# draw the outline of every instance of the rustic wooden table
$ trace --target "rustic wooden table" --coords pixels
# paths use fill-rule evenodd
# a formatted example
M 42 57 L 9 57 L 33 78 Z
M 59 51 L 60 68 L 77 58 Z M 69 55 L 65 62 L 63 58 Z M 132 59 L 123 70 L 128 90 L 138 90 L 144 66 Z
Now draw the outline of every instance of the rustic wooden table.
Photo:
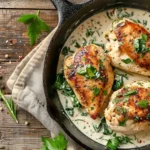
M 29 45 L 29 39 L 27 35 L 27 26 L 21 23 L 17 23 L 17 18 L 23 14 L 30 13 L 35 13 L 39 10 L 41 10 L 41 17 L 52 29 L 56 26 L 58 18 L 57 17 L 57 12 L 52 4 L 49 0 L 0 0 L 0 77 L 2 74 L 3 79 L 0 79 L 0 88 L 4 88 L 2 87 L 5 86 L 5 94 L 12 94 L 6 87 L 6 82 L 9 77 L 19 63 L 20 62 L 19 57 L 25 57 L 34 47 Z M 50 136 L 50 132 L 46 129 L 43 126 L 39 121 L 27 112 L 20 108 L 17 109 L 18 114 L 19 124 L 15 123 L 7 112 L 2 102 L 0 102 L 0 107 L 4 107 L 4 111 L 0 111 L 0 149 L 9 150 L 39 150 L 42 143 L 41 140 L 41 136 Z M 43 38 L 47 36 L 48 33 L 43 33 L 41 37 L 37 43 L 39 43 Z M 29 126 L 24 125 L 26 120 L 30 123 Z M 8 54 L 9 58 L 5 58 L 6 54 Z

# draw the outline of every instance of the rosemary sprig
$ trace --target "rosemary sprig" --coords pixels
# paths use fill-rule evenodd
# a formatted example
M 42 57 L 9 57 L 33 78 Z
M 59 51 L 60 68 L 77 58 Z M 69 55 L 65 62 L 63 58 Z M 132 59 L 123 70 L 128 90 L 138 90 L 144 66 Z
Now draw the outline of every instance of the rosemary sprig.
M 0 89 L 0 96 L 3 100 L 6 107 L 7 107 L 8 111 L 12 117 L 15 122 L 18 123 L 16 111 L 16 106 L 15 106 L 13 101 L 11 97 L 9 100 L 4 96 L 4 95 L 2 91 Z

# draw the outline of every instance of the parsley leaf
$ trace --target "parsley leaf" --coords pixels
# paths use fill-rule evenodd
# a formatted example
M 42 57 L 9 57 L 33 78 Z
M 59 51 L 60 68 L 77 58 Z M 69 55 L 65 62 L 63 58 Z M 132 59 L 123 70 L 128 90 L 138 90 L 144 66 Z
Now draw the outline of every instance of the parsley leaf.
M 113 138 L 108 140 L 106 147 L 110 150 L 117 150 L 120 145 L 123 144 L 132 143 L 132 141 L 131 143 L 132 139 L 126 136 L 116 136 L 116 134 L 112 135 L 115 137 Z
M 140 38 L 134 40 L 134 48 L 137 53 L 145 53 L 150 51 L 150 48 L 148 47 L 146 47 L 146 43 L 148 39 L 148 36 L 146 34 L 142 34 Z
M 98 87 L 94 87 L 93 92 L 94 96 L 98 96 L 100 92 L 100 89 Z
M 136 90 L 132 90 L 130 91 L 129 91 L 125 93 L 124 92 L 124 96 L 135 95 L 139 92 Z
M 86 37 L 92 36 L 93 35 L 95 31 L 94 31 L 91 29 L 87 29 L 86 32 Z
M 126 59 L 125 59 L 120 60 L 126 64 L 134 63 L 132 62 L 134 61 L 128 58 Z
M 50 30 L 49 26 L 39 17 L 40 11 L 38 11 L 37 14 L 28 14 L 22 15 L 19 19 L 18 17 L 18 22 L 21 22 L 25 24 L 28 24 L 28 35 L 30 39 L 30 44 L 33 45 L 35 44 L 35 42 L 39 37 L 39 36 L 43 30 L 44 31 L 49 32 Z
M 111 150 L 117 150 L 117 148 L 118 148 L 120 144 L 118 138 L 116 137 L 112 139 L 109 139 L 106 146 L 106 147 Z
M 99 71 L 95 70 L 97 69 L 95 68 L 90 64 L 85 67 L 87 68 L 82 67 L 84 68 L 79 68 L 77 71 L 77 72 L 79 75 L 83 75 L 87 78 L 85 79 L 94 79 L 92 78 L 97 79 L 101 76 L 100 75 Z
M 141 108 L 143 108 L 143 109 L 148 107 L 148 101 L 146 100 L 140 100 L 142 101 L 138 101 L 137 105 Z
M 123 86 L 123 77 L 121 76 L 120 75 L 119 79 L 115 79 L 112 89 L 114 90 L 112 91 L 115 91 L 119 89 Z
M 69 52 L 73 53 L 75 52 L 71 50 L 70 47 L 65 46 L 64 48 L 63 46 L 62 53 L 64 56 L 68 55 Z
M 57 74 L 55 83 L 54 83 L 53 87 L 56 89 L 61 90 L 62 94 L 66 96 L 69 96 L 73 104 L 73 108 L 74 107 L 80 108 L 81 106 L 80 102 L 79 102 L 70 86 L 69 85 L 66 81 L 64 77 L 63 73 L 58 73 L 60 74 Z
M 44 145 L 43 146 L 41 149 L 42 150 L 65 150 L 67 147 L 68 142 L 62 133 L 59 133 L 57 137 L 56 135 L 56 137 L 52 139 L 50 138 L 42 137 L 42 141 Z

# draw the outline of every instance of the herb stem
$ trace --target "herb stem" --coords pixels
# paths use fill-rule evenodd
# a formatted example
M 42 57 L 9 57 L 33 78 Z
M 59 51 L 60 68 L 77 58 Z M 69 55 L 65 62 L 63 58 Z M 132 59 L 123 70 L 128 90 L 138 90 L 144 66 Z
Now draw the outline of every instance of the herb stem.
M 40 10 L 38 10 L 37 15 L 38 17 L 40 14 Z
M 4 103 L 8 109 L 8 110 L 10 114 L 16 123 L 18 123 L 17 117 L 16 117 L 16 109 L 13 109 L 15 107 L 12 100 L 11 100 L 11 105 L 9 103 L 5 96 L 3 95 L 2 91 L 0 91 L 0 95 L 4 102 Z M 11 107 L 11 106 L 13 106 Z M 13 108 L 12 107 L 13 107 Z M 14 110 L 15 110 L 15 111 Z

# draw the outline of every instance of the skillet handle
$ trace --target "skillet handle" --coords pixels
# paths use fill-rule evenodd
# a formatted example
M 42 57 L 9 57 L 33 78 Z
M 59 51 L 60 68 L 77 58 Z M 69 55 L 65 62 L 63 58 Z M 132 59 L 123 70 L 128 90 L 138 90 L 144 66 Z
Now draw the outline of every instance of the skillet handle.
M 68 19 L 76 12 L 85 6 L 93 0 L 89 0 L 89 1 L 82 4 L 74 4 L 66 0 L 51 0 L 55 7 L 58 11 L 59 20 L 58 25 L 62 24 L 64 22 Z

